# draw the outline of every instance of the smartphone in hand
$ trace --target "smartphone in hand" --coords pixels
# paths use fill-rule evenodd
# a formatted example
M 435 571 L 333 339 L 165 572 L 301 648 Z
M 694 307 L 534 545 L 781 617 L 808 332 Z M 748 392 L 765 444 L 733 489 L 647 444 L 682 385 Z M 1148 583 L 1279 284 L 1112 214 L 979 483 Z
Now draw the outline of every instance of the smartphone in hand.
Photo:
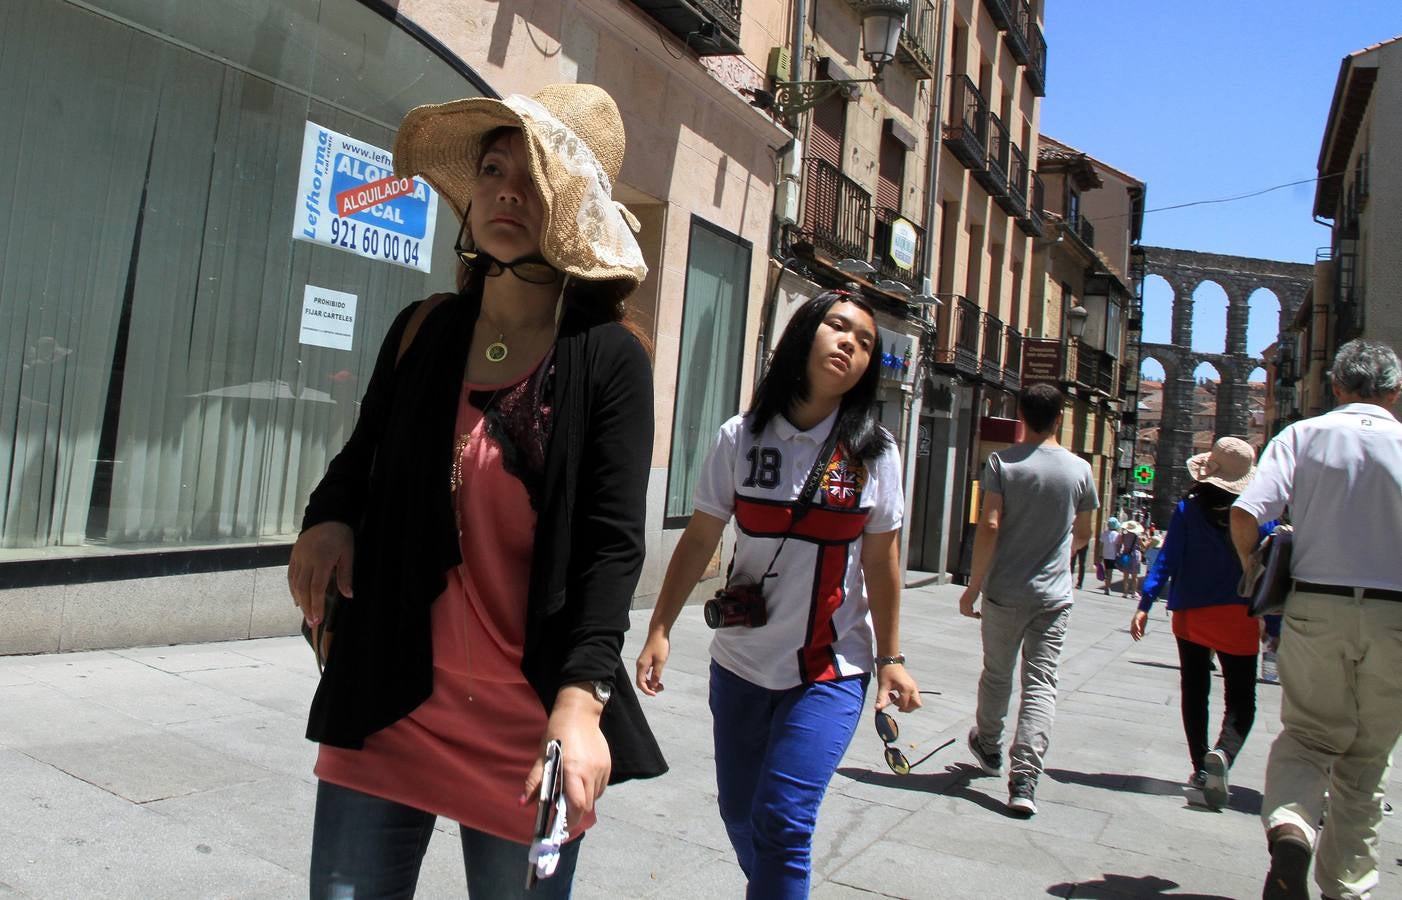
M 531 890 L 540 879 L 554 876 L 558 863 L 561 849 L 568 838 L 566 804 L 563 792 L 563 776 L 560 741 L 552 740 L 546 745 L 544 766 L 539 791 L 533 837 L 528 856 L 528 868 L 525 887 Z

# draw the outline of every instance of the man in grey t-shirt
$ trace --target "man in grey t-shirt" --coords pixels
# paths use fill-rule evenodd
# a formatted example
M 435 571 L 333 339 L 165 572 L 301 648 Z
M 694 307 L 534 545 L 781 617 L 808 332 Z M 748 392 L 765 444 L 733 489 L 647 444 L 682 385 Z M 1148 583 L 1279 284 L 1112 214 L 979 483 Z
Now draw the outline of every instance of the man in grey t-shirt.
M 1091 539 L 1091 515 L 1099 504 L 1090 465 L 1059 445 L 1055 435 L 1060 431 L 1065 398 L 1057 388 L 1041 383 L 1024 389 L 1018 399 L 1025 437 L 1011 448 L 990 454 L 982 484 L 983 508 L 976 535 L 970 581 L 960 600 L 961 614 L 980 619 L 985 662 L 979 684 L 976 723 L 968 735 L 969 747 L 985 772 L 996 776 L 1002 769 L 1002 738 L 1011 692 L 1011 676 L 1018 654 L 1022 650 L 1021 702 L 1010 754 L 1009 810 L 1024 815 L 1036 814 L 1035 789 L 1049 741 L 1055 706 L 1058 663 L 1073 597 L 1069 558 Z M 974 609 L 982 592 L 982 612 Z

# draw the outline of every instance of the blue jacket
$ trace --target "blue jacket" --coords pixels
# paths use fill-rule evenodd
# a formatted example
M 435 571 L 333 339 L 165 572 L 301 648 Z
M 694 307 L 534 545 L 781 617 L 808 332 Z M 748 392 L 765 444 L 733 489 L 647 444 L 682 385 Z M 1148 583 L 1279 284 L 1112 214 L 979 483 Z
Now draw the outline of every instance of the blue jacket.
M 1178 503 L 1171 520 L 1162 549 L 1145 579 L 1138 609 L 1148 612 L 1166 584 L 1170 582 L 1168 608 L 1174 610 L 1229 604 L 1247 604 L 1249 600 L 1236 594 L 1242 571 L 1228 532 L 1219 529 L 1210 523 L 1197 499 L 1190 497 Z M 1261 536 L 1269 533 L 1277 523 L 1273 521 L 1259 527 Z

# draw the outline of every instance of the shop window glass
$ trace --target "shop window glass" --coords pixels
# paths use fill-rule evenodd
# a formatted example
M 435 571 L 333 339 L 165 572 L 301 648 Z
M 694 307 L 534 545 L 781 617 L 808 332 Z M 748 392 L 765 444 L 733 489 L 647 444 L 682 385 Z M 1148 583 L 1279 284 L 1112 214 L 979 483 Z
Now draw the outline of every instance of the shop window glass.
M 751 252 L 750 243 L 693 216 L 690 239 L 668 481 L 665 519 L 668 526 L 680 525 L 692 514 L 692 497 L 696 480 L 721 424 L 737 412 Z
M 0 6 L 0 171 L 0 349 L 0 560 L 58 554 L 288 541 L 296 534 L 307 495 L 348 435 L 381 339 L 403 305 L 454 284 L 452 211 L 440 202 L 430 274 L 291 239 L 304 128 L 307 120 L 388 150 L 400 117 L 413 106 L 478 93 L 463 76 L 401 29 L 355 0 L 72 0 L 10 0 Z M 302 299 L 307 284 L 357 295 L 354 335 L 350 351 L 298 344 Z

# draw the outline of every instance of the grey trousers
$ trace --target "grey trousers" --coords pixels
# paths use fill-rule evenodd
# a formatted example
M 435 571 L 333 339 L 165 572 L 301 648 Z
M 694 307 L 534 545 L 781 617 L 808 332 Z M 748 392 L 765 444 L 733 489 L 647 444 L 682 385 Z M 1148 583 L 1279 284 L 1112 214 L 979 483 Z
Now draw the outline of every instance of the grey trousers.
M 1041 774 L 1055 713 L 1058 663 L 1071 610 L 1071 600 L 1053 603 L 1034 598 L 997 598 L 985 596 L 981 605 L 981 626 L 983 646 L 983 669 L 979 684 L 976 720 L 980 742 L 986 750 L 1001 752 L 1005 720 L 1010 702 L 1013 668 L 1021 651 L 1021 697 L 1016 727 L 1010 753 L 1010 779 Z

